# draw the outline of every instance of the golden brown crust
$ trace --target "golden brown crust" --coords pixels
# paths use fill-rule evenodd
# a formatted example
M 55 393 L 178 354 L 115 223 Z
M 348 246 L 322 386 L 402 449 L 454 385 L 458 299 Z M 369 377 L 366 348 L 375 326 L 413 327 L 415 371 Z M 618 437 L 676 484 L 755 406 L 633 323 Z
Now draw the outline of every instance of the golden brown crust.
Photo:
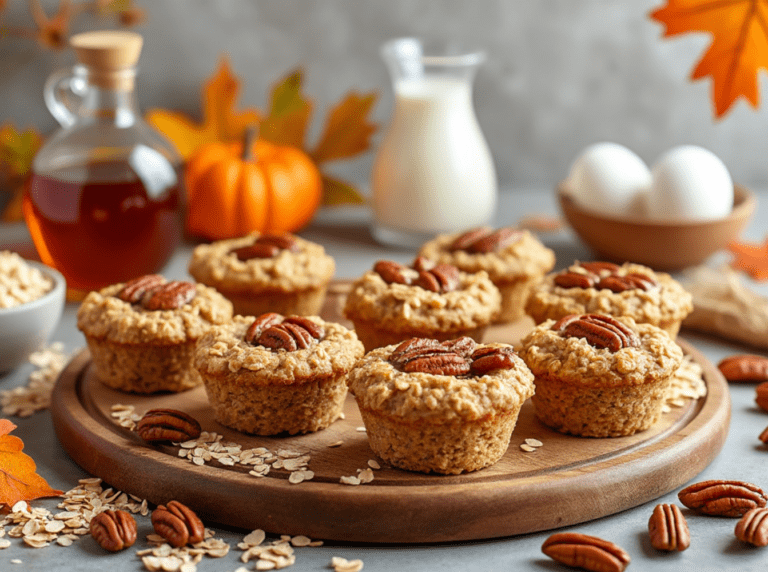
M 322 246 L 299 237 L 291 236 L 295 241 L 296 251 L 282 250 L 276 256 L 269 258 L 254 258 L 243 261 L 230 251 L 236 248 L 252 244 L 260 234 L 256 232 L 248 236 L 199 245 L 194 250 L 189 265 L 189 272 L 197 281 L 213 287 L 225 294 L 229 292 L 245 294 L 268 292 L 295 292 L 326 286 L 335 272 L 335 264 L 333 258 L 326 254 Z
M 425 336 L 434 332 L 468 330 L 488 325 L 500 309 L 500 293 L 484 272 L 476 274 L 459 273 L 459 285 L 456 290 L 444 293 L 430 291 L 415 285 L 388 283 L 376 272 L 370 271 L 353 283 L 345 304 L 344 313 L 350 320 L 377 324 L 380 329 L 395 332 L 420 332 Z M 413 270 L 404 268 L 403 272 L 418 274 Z
M 198 339 L 213 324 L 220 324 L 232 319 L 232 304 L 215 290 L 200 284 L 195 285 L 196 293 L 190 302 L 177 309 L 171 310 L 148 310 L 139 305 L 133 305 L 120 299 L 115 295 L 123 288 L 123 284 L 115 284 L 107 287 L 98 292 L 90 292 L 80 306 L 77 315 L 77 327 L 88 337 L 120 344 L 136 344 L 170 345 Z
M 655 272 L 651 269 L 641 265 L 626 262 L 616 273 L 621 276 L 632 273 L 644 274 L 656 281 L 659 285 L 646 290 L 632 289 L 617 293 L 607 289 L 585 288 L 563 288 L 555 284 L 556 273 L 547 275 L 531 294 L 526 304 L 526 311 L 538 324 L 550 318 L 556 320 L 569 314 L 597 313 L 631 317 L 635 322 L 651 324 L 665 329 L 672 335 L 676 334 L 680 321 L 693 310 L 692 296 L 668 274 Z
M 513 281 L 521 277 L 539 278 L 554 268 L 555 260 L 554 252 L 542 244 L 533 234 L 526 230 L 521 230 L 521 236 L 498 252 L 480 253 L 472 253 L 461 250 L 451 251 L 450 246 L 462 233 L 443 234 L 424 244 L 418 254 L 440 263 L 452 264 L 464 272 L 473 273 L 485 271 L 494 283 Z

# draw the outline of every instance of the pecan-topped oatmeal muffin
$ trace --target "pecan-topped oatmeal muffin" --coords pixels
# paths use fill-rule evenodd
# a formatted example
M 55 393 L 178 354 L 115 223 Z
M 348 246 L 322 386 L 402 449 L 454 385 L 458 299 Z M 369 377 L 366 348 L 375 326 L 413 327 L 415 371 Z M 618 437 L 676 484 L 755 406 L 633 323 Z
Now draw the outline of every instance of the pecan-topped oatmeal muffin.
M 635 322 L 652 324 L 665 330 L 674 339 L 678 332 L 682 321 L 693 309 L 692 296 L 668 274 L 655 272 L 651 269 L 638 264 L 626 263 L 620 266 L 609 262 L 576 262 L 565 270 L 548 275 L 533 291 L 526 305 L 526 311 L 538 324 L 548 319 L 557 320 L 568 314 L 596 313 L 631 317 Z
M 548 320 L 535 328 L 522 341 L 520 355 L 535 376 L 536 393 L 532 399 L 537 417 L 545 424 L 563 433 L 594 437 L 610 437 L 631 435 L 648 428 L 659 418 L 667 389 L 683 358 L 682 350 L 664 330 L 648 324 L 637 324 L 630 318 L 619 318 L 598 314 L 568 315 L 558 321 Z
M 433 339 L 417 338 L 371 351 L 362 358 L 348 376 L 347 381 L 360 409 L 371 448 L 379 457 L 397 467 L 413 471 L 455 474 L 482 469 L 498 461 L 506 451 L 522 405 L 534 392 L 533 376 L 524 363 L 507 344 L 478 345 L 470 337 L 463 338 L 441 342 Z
M 160 275 L 146 275 L 122 284 L 111 285 L 97 292 L 90 292 L 79 307 L 77 325 L 86 337 L 96 375 L 108 387 L 138 393 L 151 393 L 163 391 L 178 392 L 200 385 L 202 379 L 192 365 L 195 343 L 211 325 L 228 322 L 232 317 L 232 304 L 212 288 L 184 281 L 168 281 Z
M 485 331 L 499 311 L 501 295 L 485 273 L 467 274 L 448 264 L 436 264 L 419 256 L 410 268 L 392 261 L 380 261 L 369 271 L 353 283 L 343 311 L 345 316 L 353 322 L 358 336 L 367 350 L 396 343 L 412 337 L 426 337 L 446 340 L 466 335 L 480 342 Z
M 547 272 L 551 271 L 555 263 L 555 256 L 552 250 L 546 247 L 529 231 L 510 228 L 493 229 L 489 227 L 481 227 L 461 233 L 439 235 L 422 246 L 418 254 L 439 263 L 451 264 L 468 273 L 485 271 L 501 293 L 502 299 L 500 312 L 496 319 L 497 322 L 512 322 L 523 316 L 525 303 L 531 290 Z
M 327 287 L 335 271 L 334 259 L 326 254 L 322 246 L 287 233 L 278 235 L 253 233 L 249 236 L 199 245 L 194 250 L 187 270 L 199 282 L 215 288 L 233 303 L 235 314 L 255 316 L 270 311 L 283 314 L 314 315 L 319 313 L 323 303 Z
M 231 323 L 214 327 L 198 341 L 195 357 L 195 366 L 202 376 L 217 422 L 242 432 L 261 435 L 292 434 L 312 432 L 325 428 L 340 416 L 347 391 L 346 374 L 363 354 L 363 347 L 354 332 L 336 323 L 326 322 L 317 316 L 285 317 L 276 313 L 268 313 L 255 317 L 235 316 Z

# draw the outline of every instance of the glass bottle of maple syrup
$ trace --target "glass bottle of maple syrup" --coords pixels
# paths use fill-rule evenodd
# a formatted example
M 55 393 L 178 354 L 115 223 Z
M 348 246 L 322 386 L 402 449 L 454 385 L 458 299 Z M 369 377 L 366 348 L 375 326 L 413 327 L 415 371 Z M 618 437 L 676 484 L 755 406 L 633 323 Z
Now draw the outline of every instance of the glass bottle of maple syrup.
M 24 216 L 38 253 L 43 262 L 58 269 L 68 280 L 68 299 L 80 299 L 89 291 L 160 270 L 170 258 L 182 235 L 184 196 L 182 187 L 181 160 L 171 145 L 142 119 L 135 100 L 134 85 L 137 64 L 143 41 L 139 34 L 121 31 L 99 31 L 74 35 L 70 40 L 79 62 L 73 69 L 55 72 L 46 83 L 44 94 L 47 107 L 62 126 L 43 146 L 35 157 L 23 201 Z

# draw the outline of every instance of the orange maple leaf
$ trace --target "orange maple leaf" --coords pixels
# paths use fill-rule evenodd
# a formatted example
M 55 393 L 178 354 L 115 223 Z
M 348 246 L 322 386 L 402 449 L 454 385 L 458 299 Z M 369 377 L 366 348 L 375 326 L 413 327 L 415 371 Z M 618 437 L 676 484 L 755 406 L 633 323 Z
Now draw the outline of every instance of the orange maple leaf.
M 51 488 L 45 480 L 36 473 L 36 466 L 34 460 L 22 452 L 25 443 L 19 438 L 8 434 L 17 426 L 7 419 L 0 419 L 0 505 L 11 507 L 19 501 L 61 495 L 62 491 Z
M 751 243 L 734 241 L 729 244 L 728 248 L 735 256 L 730 265 L 735 269 L 744 271 L 754 279 L 758 281 L 763 281 L 768 280 L 768 236 L 762 245 Z
M 205 84 L 203 90 L 203 124 L 197 124 L 182 113 L 158 109 L 149 111 L 146 115 L 147 121 L 167 136 L 174 144 L 184 159 L 188 159 L 195 150 L 205 143 L 220 141 L 233 141 L 242 139 L 248 126 L 258 122 L 261 114 L 256 109 L 246 109 L 239 112 L 235 111 L 235 104 L 240 88 L 240 81 L 233 75 L 227 58 L 223 57 L 215 74 Z
M 691 79 L 696 80 L 712 76 L 712 95 L 716 117 L 722 117 L 739 97 L 743 97 L 756 109 L 759 104 L 758 70 L 768 67 L 768 4 L 754 0 L 668 0 L 667 5 L 652 12 L 650 17 L 666 26 L 664 37 L 691 32 L 708 32 L 714 37 L 709 47 L 692 72 Z

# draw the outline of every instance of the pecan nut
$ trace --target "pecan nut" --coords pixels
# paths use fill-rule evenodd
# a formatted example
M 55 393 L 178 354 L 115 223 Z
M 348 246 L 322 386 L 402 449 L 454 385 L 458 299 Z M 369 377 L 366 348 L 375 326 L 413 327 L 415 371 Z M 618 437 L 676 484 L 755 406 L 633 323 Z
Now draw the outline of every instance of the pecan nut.
M 588 272 L 598 275 L 609 274 L 614 274 L 618 272 L 621 267 L 614 263 L 602 261 L 592 261 L 588 262 L 579 262 L 576 264 Z
M 577 288 L 586 289 L 594 286 L 597 282 L 597 277 L 592 274 L 585 274 L 569 271 L 564 271 L 555 275 L 554 280 L 554 284 L 562 288 Z
M 271 258 L 278 255 L 281 250 L 288 250 L 294 252 L 298 250 L 298 246 L 294 237 L 288 234 L 277 235 L 273 234 L 262 234 L 252 244 L 230 250 L 239 260 L 244 261 L 256 258 Z
M 195 285 L 189 282 L 179 281 L 170 281 L 159 286 L 144 296 L 142 300 L 142 306 L 149 310 L 171 310 L 180 308 L 191 301 L 194 297 L 196 293 L 196 289 Z
M 655 507 L 648 523 L 648 527 L 651 543 L 653 547 L 659 550 L 674 551 L 682 551 L 688 548 L 690 544 L 690 535 L 686 519 L 685 518 L 677 505 L 671 504 L 660 504 Z
M 493 252 L 498 252 L 519 239 L 522 235 L 521 231 L 510 228 L 501 228 L 476 240 L 469 245 L 465 250 L 471 253 L 487 254 Z
M 585 314 L 583 315 L 569 315 L 562 318 L 553 325 L 552 329 L 564 337 L 573 337 L 584 338 L 592 346 L 600 349 L 606 348 L 613 352 L 629 347 L 639 347 L 640 341 L 635 332 L 623 323 L 610 316 L 599 314 Z
M 472 353 L 471 358 L 471 371 L 473 375 L 481 376 L 500 369 L 510 369 L 515 367 L 515 362 L 513 357 L 515 353 L 511 346 L 495 346 L 481 348 Z
M 758 384 L 755 389 L 756 393 L 755 401 L 757 405 L 762 409 L 768 411 L 768 381 Z
M 385 261 L 377 261 L 372 269 L 387 283 L 409 284 L 410 280 L 406 276 L 403 271 L 405 267 L 402 265 L 393 261 Z
M 152 512 L 151 521 L 155 532 L 166 540 L 170 545 L 178 548 L 187 544 L 195 544 L 205 539 L 205 527 L 195 512 L 180 502 L 172 500 L 166 506 L 160 505 Z
M 388 360 L 392 365 L 410 373 L 420 372 L 438 375 L 449 375 L 454 376 L 467 374 L 470 370 L 470 364 L 462 354 L 466 353 L 465 343 L 458 340 L 442 344 L 436 340 L 427 338 L 411 338 L 398 345 L 389 356 Z
M 735 534 L 738 539 L 744 542 L 760 547 L 768 546 L 768 508 L 755 508 L 746 512 L 739 521 L 735 528 Z
M 182 442 L 195 439 L 201 435 L 201 427 L 198 421 L 184 412 L 172 409 L 153 409 L 146 412 L 137 425 L 137 434 L 145 441 L 152 443 L 169 441 L 174 442 Z
M 760 355 L 744 354 L 740 354 L 727 357 L 720 361 L 717 366 L 727 381 L 732 382 L 763 382 L 768 381 L 768 358 Z
M 687 507 L 703 514 L 739 518 L 751 509 L 765 507 L 768 499 L 762 489 L 753 484 L 741 481 L 721 480 L 709 480 L 690 485 L 679 492 L 678 497 L 681 503 Z
M 554 560 L 568 566 L 579 568 L 593 572 L 623 572 L 630 562 L 630 558 L 627 552 L 615 544 L 597 537 L 578 533 L 556 533 L 547 538 L 542 547 L 542 552 Z
M 458 376 L 467 374 L 470 370 L 470 365 L 468 361 L 454 352 L 447 351 L 444 353 L 440 353 L 429 355 L 423 355 L 415 357 L 407 362 L 403 367 L 404 371 L 410 373 L 420 372 L 437 375 Z
M 156 274 L 142 276 L 126 282 L 121 290 L 117 293 L 117 297 L 126 302 L 133 304 L 141 302 L 144 297 L 165 283 L 164 277 Z
M 90 534 L 99 545 L 104 549 L 112 552 L 116 552 L 132 546 L 135 542 L 137 537 L 137 526 L 134 517 L 128 512 L 121 510 L 106 510 L 96 515 L 91 519 L 90 526 Z
M 279 324 L 283 322 L 283 316 L 280 314 L 272 312 L 267 312 L 255 318 L 253 323 L 249 326 L 243 339 L 248 343 L 255 344 L 263 332 L 271 326 Z
M 462 250 L 468 250 L 473 243 L 491 233 L 491 229 L 482 227 L 469 230 L 456 237 L 449 247 L 449 250 L 453 251 Z
M 764 443 L 768 444 L 768 427 L 765 427 L 767 428 L 763 430 L 759 436 L 759 440 Z
M 244 340 L 248 343 L 265 347 L 272 350 L 278 350 L 293 351 L 310 347 L 313 343 L 322 339 L 325 333 L 324 327 L 308 318 L 299 316 L 293 316 L 285 318 L 281 315 L 276 313 L 267 313 L 256 317 L 245 333 Z

